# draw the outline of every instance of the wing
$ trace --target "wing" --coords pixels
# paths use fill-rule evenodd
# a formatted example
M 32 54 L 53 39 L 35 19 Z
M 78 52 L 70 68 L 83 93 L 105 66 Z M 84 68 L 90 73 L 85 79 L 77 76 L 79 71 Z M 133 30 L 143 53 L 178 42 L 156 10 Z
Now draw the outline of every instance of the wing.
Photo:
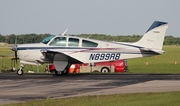
M 61 51 L 64 49 L 50 49 L 46 50 L 41 50 L 42 55 L 43 53 L 44 59 L 47 59 L 52 62 L 55 66 L 56 70 L 61 71 L 62 71 L 68 67 L 72 64 L 78 63 L 82 63 L 82 62 L 79 58 L 78 60 L 78 56 L 74 56 L 73 58 L 73 55 L 69 55 L 73 52 L 71 49 L 66 49 L 66 51 Z
M 60 61 L 64 61 L 64 60 L 68 61 L 73 64 L 76 63 L 87 63 L 102 62 L 106 61 L 119 60 L 120 58 L 121 53 L 119 51 L 118 53 L 116 48 L 115 50 L 111 48 L 92 48 L 86 49 L 88 48 L 84 49 L 82 48 L 80 49 L 53 49 L 41 50 L 41 51 L 45 57 L 46 58 L 48 58 L 54 61 L 55 60 Z M 59 57 L 54 57 L 55 55 L 59 55 Z M 62 57 L 66 57 L 66 59 L 65 59 Z
M 70 51 L 63 51 L 59 49 L 42 49 L 41 52 L 45 58 L 46 59 L 48 59 L 52 61 L 53 63 L 54 60 L 59 61 L 68 61 L 72 63 L 72 64 L 77 63 L 83 63 L 81 59 L 80 59 L 78 54 L 74 55 L 73 56 L 73 51 L 72 50 Z M 59 55 L 59 56 L 55 58 L 55 55 Z

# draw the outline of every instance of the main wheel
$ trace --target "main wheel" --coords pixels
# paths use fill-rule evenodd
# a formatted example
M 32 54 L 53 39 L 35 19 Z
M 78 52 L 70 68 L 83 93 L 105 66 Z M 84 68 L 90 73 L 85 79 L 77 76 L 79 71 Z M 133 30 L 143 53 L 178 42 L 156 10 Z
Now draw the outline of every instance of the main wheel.
M 55 75 L 58 76 L 66 75 L 70 72 L 68 70 L 71 65 L 72 64 L 68 64 L 64 70 L 63 71 L 59 71 L 55 70 Z
M 110 72 L 110 69 L 107 67 L 102 67 L 101 70 L 102 73 L 106 73 Z
M 23 75 L 23 73 L 24 73 L 22 69 L 18 69 L 17 71 L 17 75 Z
M 55 70 L 55 75 L 58 76 L 62 75 L 63 73 L 63 71 L 59 71 Z
M 59 71 L 55 70 L 55 75 L 58 76 L 67 75 L 68 74 L 68 70 L 64 69 L 64 71 Z

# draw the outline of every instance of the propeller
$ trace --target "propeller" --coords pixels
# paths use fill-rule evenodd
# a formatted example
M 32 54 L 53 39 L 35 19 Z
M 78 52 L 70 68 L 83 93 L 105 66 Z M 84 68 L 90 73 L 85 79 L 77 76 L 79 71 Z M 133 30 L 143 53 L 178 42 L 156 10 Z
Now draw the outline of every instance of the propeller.
M 15 52 L 14 50 L 15 54 L 15 58 L 17 64 L 17 58 L 18 60 L 17 53 L 17 45 L 15 45 Z
M 17 63 L 17 37 L 16 35 L 15 42 L 15 55 L 16 65 Z
M 15 41 L 15 45 L 12 47 L 11 48 L 12 52 L 13 50 L 15 54 L 15 60 L 17 64 L 17 58 L 18 60 L 17 53 L 17 37 L 16 35 Z

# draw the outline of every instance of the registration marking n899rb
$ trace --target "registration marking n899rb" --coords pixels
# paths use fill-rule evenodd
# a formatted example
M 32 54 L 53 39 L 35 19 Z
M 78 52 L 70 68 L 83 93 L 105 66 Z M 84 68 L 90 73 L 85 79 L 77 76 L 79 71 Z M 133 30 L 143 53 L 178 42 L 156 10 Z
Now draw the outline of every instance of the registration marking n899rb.
M 120 53 L 91 53 L 89 59 L 90 60 L 118 60 L 120 57 Z

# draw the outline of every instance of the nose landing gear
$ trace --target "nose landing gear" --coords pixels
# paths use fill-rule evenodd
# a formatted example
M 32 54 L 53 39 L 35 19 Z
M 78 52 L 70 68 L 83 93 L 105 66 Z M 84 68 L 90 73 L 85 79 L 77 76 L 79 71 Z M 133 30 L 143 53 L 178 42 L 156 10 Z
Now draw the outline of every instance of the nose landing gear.
M 23 75 L 24 72 L 23 72 L 22 68 L 21 68 L 17 70 L 17 75 Z
M 24 73 L 24 71 L 22 69 L 25 67 L 23 66 L 25 65 L 21 64 L 19 69 L 16 71 L 17 75 L 23 75 Z

